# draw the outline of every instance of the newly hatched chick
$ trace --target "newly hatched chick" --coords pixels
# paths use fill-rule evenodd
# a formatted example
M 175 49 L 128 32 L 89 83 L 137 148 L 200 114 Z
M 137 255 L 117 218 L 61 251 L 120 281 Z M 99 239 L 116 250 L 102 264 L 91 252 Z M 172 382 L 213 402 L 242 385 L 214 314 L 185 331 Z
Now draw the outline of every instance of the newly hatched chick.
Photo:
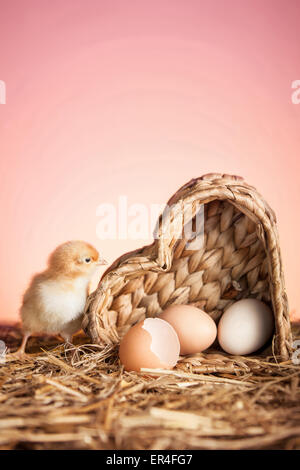
M 27 341 L 32 333 L 59 334 L 64 338 L 66 342 L 70 342 L 74 333 L 78 331 L 81 327 L 82 316 L 86 301 L 89 283 L 97 265 L 107 264 L 105 260 L 99 257 L 98 251 L 91 245 L 83 241 L 69 241 L 57 247 L 50 256 L 48 262 L 48 268 L 43 272 L 35 275 L 24 295 L 21 310 L 23 337 L 22 343 L 17 353 L 24 354 Z

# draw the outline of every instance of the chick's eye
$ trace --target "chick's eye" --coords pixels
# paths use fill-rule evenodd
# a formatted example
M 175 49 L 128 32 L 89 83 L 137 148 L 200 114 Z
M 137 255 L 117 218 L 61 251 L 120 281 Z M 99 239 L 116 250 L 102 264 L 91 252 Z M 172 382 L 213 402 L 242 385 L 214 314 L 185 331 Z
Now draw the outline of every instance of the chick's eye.
M 90 263 L 91 259 L 92 258 L 85 258 L 85 262 L 88 263 Z

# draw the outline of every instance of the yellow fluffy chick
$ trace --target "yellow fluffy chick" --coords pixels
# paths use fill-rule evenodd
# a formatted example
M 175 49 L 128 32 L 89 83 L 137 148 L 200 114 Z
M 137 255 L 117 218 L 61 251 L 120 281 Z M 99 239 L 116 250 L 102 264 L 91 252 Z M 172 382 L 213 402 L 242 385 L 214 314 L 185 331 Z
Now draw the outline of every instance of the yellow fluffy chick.
M 43 272 L 35 275 L 24 295 L 20 313 L 22 320 L 23 338 L 22 343 L 17 353 L 21 354 L 25 353 L 25 349 L 28 338 L 34 333 L 59 334 L 64 338 L 66 342 L 70 342 L 74 333 L 78 331 L 81 327 L 82 316 L 86 301 L 89 283 L 98 265 L 107 264 L 105 260 L 99 257 L 98 251 L 91 245 L 83 241 L 69 241 L 57 247 L 51 254 L 48 261 L 48 268 Z

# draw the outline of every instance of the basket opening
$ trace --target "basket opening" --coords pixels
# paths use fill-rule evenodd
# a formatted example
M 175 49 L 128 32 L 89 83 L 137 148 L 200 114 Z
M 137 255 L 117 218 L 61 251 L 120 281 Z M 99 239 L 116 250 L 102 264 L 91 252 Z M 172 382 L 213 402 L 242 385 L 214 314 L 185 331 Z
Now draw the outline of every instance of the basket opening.
M 124 333 L 134 323 L 146 317 L 155 317 L 171 304 L 192 304 L 202 309 L 212 317 L 217 323 L 225 309 L 234 302 L 243 298 L 252 297 L 262 300 L 270 305 L 270 295 L 268 270 L 266 254 L 262 243 L 256 234 L 256 224 L 248 217 L 227 201 L 215 200 L 204 205 L 204 233 L 202 247 L 196 250 L 186 249 L 191 246 L 190 241 L 183 237 L 177 241 L 174 247 L 172 265 L 168 272 L 155 272 L 139 273 L 138 277 L 129 281 L 111 298 L 112 302 L 107 309 L 118 313 L 117 325 Z
M 196 251 L 186 249 L 187 241 L 192 245 L 191 240 L 187 240 L 184 237 L 176 242 L 172 264 L 170 271 L 174 277 L 174 290 L 170 300 L 160 307 L 164 308 L 171 303 L 188 303 L 199 307 L 218 321 L 224 310 L 234 302 L 243 298 L 251 297 L 259 299 L 271 305 L 268 268 L 266 253 L 263 244 L 257 235 L 255 222 L 227 201 L 216 200 L 204 205 L 204 233 L 202 246 Z M 180 295 L 178 300 L 176 293 Z

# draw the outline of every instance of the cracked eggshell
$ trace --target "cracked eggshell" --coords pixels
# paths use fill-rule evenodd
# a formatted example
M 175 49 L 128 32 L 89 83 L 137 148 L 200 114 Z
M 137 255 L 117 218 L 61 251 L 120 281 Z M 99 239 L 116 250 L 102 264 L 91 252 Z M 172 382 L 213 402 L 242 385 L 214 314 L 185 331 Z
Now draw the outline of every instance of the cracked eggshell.
M 122 339 L 120 344 L 119 353 L 120 360 L 126 371 L 140 371 L 141 368 L 153 368 L 172 369 L 176 364 L 179 358 L 180 346 L 178 337 L 173 327 L 167 322 L 158 318 L 148 318 L 131 327 Z
M 216 339 L 217 329 L 215 322 L 209 315 L 197 307 L 190 305 L 172 305 L 160 314 L 159 318 L 164 319 L 172 325 L 177 333 L 180 343 L 180 354 L 182 355 L 198 353 L 205 350 L 211 346 Z

